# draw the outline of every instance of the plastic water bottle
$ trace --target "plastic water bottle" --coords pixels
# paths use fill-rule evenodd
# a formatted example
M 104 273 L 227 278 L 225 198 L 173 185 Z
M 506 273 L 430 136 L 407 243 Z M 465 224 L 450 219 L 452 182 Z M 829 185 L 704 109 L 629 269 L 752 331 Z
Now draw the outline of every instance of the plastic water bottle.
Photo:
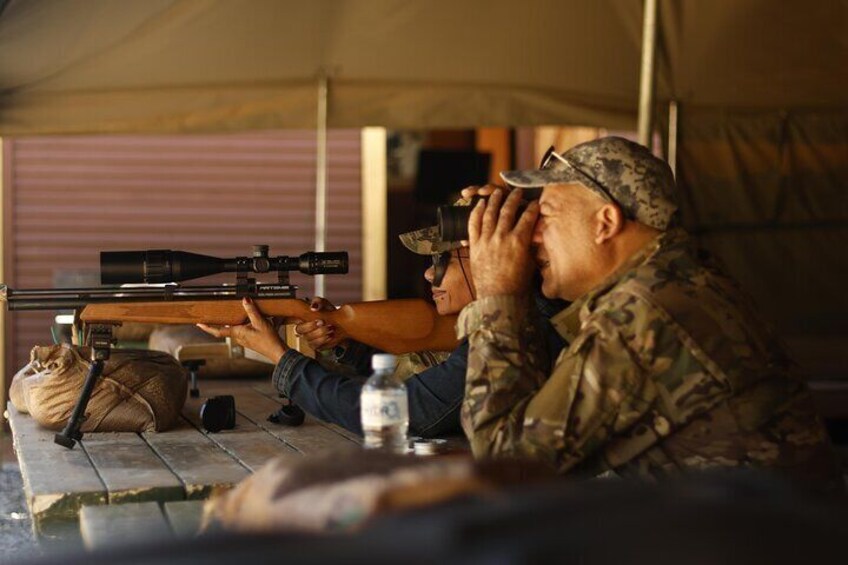
M 377 449 L 398 453 L 406 453 L 408 448 L 407 435 L 409 418 L 408 413 L 408 399 L 405 385 L 393 376 L 396 360 L 395 355 L 385 354 L 375 354 L 372 358 L 372 374 L 366 382 L 362 390 L 360 399 L 362 428 L 364 433 L 364 448 L 369 449 Z

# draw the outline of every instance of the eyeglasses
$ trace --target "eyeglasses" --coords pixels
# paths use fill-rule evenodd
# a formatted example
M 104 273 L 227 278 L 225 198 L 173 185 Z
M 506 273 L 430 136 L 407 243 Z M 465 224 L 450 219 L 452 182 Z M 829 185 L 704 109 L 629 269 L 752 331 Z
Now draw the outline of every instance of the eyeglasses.
M 447 271 L 447 268 L 454 251 L 446 251 L 444 252 L 431 254 L 434 271 L 433 286 L 440 286 Z M 456 259 L 467 259 L 470 257 L 466 255 L 460 255 L 458 250 L 456 250 Z
M 570 161 L 566 159 L 556 152 L 555 148 L 552 144 L 545 153 L 542 158 L 539 168 L 541 170 L 547 169 L 551 163 L 555 159 L 569 167 L 587 180 L 591 181 L 592 185 L 600 189 L 609 201 L 617 204 L 617 200 L 613 197 L 606 188 L 591 175 L 575 165 Z

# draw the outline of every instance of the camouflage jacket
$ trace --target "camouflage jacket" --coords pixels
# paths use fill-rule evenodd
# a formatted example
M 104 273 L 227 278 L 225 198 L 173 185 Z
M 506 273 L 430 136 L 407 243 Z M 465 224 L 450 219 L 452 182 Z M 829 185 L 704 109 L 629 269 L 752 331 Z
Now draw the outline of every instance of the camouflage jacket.
M 476 456 L 527 456 L 550 463 L 559 471 L 593 475 L 610 470 L 627 475 L 657 477 L 693 468 L 745 467 L 777 469 L 818 486 L 840 482 L 823 424 L 815 413 L 805 384 L 792 375 L 792 365 L 779 343 L 760 320 L 743 294 L 706 253 L 696 250 L 683 230 L 664 232 L 596 288 L 551 319 L 570 345 L 559 357 L 550 376 L 542 369 L 546 364 L 535 344 L 539 342 L 528 301 L 514 296 L 488 297 L 468 305 L 459 316 L 459 337 L 468 336 L 470 345 L 462 423 Z

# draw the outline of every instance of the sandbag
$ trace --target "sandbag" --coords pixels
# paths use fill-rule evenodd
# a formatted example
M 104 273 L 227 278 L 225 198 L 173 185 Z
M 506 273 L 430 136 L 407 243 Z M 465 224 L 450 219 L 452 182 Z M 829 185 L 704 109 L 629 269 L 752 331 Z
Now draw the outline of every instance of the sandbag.
M 153 330 L 149 336 L 148 349 L 164 352 L 176 357 L 178 347 L 186 345 L 224 343 L 223 339 L 213 337 L 193 325 L 161 325 Z M 204 365 L 198 369 L 198 378 L 254 378 L 269 377 L 274 369 L 273 365 L 252 359 L 242 358 L 229 359 L 225 358 L 207 358 Z
M 102 376 L 95 385 L 86 412 L 86 418 L 81 427 L 82 432 L 143 432 L 168 430 L 177 423 L 186 398 L 186 381 L 185 372 L 178 362 L 167 354 L 152 351 L 114 349 L 105 365 Z M 73 410 L 91 365 L 89 348 L 61 344 L 49 346 L 37 346 L 32 349 L 30 362 L 13 377 L 10 398 L 17 411 L 31 414 L 40 425 L 53 430 L 62 430 Z
M 232 490 L 209 500 L 204 507 L 204 530 L 221 530 L 256 533 L 269 532 L 326 532 L 355 530 L 373 518 L 387 513 L 430 506 L 459 497 L 485 493 L 513 484 L 523 484 L 555 478 L 553 471 L 536 463 L 503 460 L 475 462 L 469 454 L 434 457 L 416 457 L 352 449 L 345 452 L 336 452 L 304 457 L 281 456 L 271 461 Z

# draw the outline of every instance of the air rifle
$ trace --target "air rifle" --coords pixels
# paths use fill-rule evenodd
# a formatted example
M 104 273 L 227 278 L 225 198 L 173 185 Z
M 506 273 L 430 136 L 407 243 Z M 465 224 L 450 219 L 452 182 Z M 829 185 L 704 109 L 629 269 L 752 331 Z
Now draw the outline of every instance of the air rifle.
M 84 336 L 92 351 L 92 365 L 74 410 L 64 430 L 55 436 L 56 443 L 71 448 L 82 436 L 80 428 L 88 401 L 113 343 L 112 328 L 124 322 L 179 324 L 237 325 L 248 321 L 241 303 L 242 297 L 250 297 L 264 315 L 289 321 L 325 319 L 336 326 L 338 338 L 348 337 L 394 354 L 425 350 L 452 350 L 457 344 L 454 327 L 456 317 L 440 317 L 432 306 L 420 299 L 379 301 L 348 304 L 329 312 L 312 312 L 306 302 L 295 297 L 297 288 L 289 283 L 289 271 L 296 270 L 309 275 L 346 273 L 348 258 L 345 252 L 305 253 L 297 257 L 269 257 L 267 245 L 254 246 L 253 256 L 224 259 L 179 251 L 162 250 L 101 252 L 101 287 L 88 288 L 15 290 L 0 285 L 0 299 L 5 300 L 9 311 L 75 309 Z M 181 286 L 177 282 L 216 274 L 222 272 L 237 272 L 236 285 Z M 274 283 L 259 283 L 248 274 L 275 272 L 278 280 Z M 302 411 L 290 404 L 291 422 L 302 421 Z

